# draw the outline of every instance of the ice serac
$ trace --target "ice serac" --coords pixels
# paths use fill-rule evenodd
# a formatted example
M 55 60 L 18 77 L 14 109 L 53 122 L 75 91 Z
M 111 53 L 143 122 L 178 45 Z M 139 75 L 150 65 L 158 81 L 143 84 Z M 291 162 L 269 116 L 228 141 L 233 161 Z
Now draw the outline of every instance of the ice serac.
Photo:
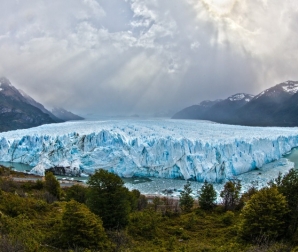
M 83 171 L 87 173 L 92 173 L 99 168 L 105 169 L 124 177 L 141 176 L 150 176 L 164 178 L 180 178 L 201 181 L 220 182 L 227 178 L 232 178 L 238 175 L 261 167 L 265 164 L 279 159 L 294 147 L 298 146 L 298 128 L 248 127 L 218 124 L 204 121 L 162 120 L 133 120 L 128 121 L 69 122 L 57 125 L 46 125 L 26 130 L 13 131 L 0 134 L 0 161 L 8 161 L 24 163 L 33 166 L 33 172 L 43 174 L 45 170 L 53 167 L 65 169 L 74 175 L 78 175 Z

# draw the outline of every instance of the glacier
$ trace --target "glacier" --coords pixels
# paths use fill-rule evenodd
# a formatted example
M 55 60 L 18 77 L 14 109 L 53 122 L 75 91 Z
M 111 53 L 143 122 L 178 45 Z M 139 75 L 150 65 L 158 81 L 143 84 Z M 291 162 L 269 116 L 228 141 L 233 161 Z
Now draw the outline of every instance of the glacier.
M 32 173 L 43 175 L 46 169 L 55 167 L 65 169 L 65 172 L 73 176 L 78 176 L 83 172 L 89 174 L 100 168 L 105 169 L 122 177 L 145 177 L 190 179 L 201 182 L 206 181 L 219 183 L 227 179 L 231 179 L 241 174 L 260 168 L 266 164 L 280 159 L 293 148 L 298 146 L 298 128 L 266 127 L 253 127 L 226 125 L 205 121 L 178 120 L 166 119 L 138 120 L 123 120 L 85 121 L 43 125 L 35 128 L 0 133 L 0 161 L 22 163 L 32 166 Z

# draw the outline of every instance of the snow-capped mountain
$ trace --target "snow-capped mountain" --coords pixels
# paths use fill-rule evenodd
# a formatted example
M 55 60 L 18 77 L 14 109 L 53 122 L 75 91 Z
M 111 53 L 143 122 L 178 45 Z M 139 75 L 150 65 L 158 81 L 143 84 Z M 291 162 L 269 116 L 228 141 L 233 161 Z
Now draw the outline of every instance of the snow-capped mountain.
M 254 126 L 298 126 L 298 119 L 297 114 L 298 110 L 298 81 L 286 81 L 268 89 L 255 96 L 242 93 L 233 95 L 224 100 L 213 105 L 204 111 L 203 115 L 193 110 L 190 118 L 186 112 L 188 108 L 187 108 L 175 114 L 172 118 L 179 119 L 201 119 L 215 121 L 215 122 L 232 124 Z
M 238 119 L 234 120 L 240 124 L 256 126 L 283 126 L 298 125 L 298 120 L 295 120 L 295 118 L 290 119 L 291 121 L 284 122 L 282 118 L 275 115 L 281 114 L 278 112 L 284 107 L 288 108 L 292 96 L 297 93 L 298 89 L 298 82 L 292 81 L 286 81 L 268 89 L 267 89 L 259 94 L 247 104 L 240 108 L 237 113 Z M 282 116 L 286 116 L 290 111 L 284 110 Z
M 209 120 L 219 122 L 229 123 L 232 118 L 234 114 L 238 109 L 252 100 L 254 96 L 249 94 L 242 93 L 238 93 L 231 96 L 224 100 L 220 99 L 213 101 L 203 101 L 198 105 L 194 105 L 186 108 L 182 110 L 175 114 L 172 118 L 175 119 L 192 119 Z
M 238 109 L 245 105 L 252 100 L 254 96 L 249 94 L 242 93 L 238 93 L 231 96 L 226 99 L 219 102 L 210 107 L 206 113 L 206 119 L 217 122 L 224 123 L 231 123 L 233 120 L 233 118 Z
M 54 108 L 53 107 L 52 112 L 56 117 L 60 118 L 65 121 L 78 120 L 84 120 L 84 118 L 72 113 L 72 112 L 66 110 L 62 108 Z
M 48 123 L 54 123 L 60 121 L 59 119 L 54 117 L 52 118 L 49 114 L 44 112 L 40 109 L 32 104 L 33 99 L 31 97 L 31 100 L 14 87 L 7 78 L 3 77 L 0 80 L 0 132 L 3 131 L 26 128 L 32 127 Z

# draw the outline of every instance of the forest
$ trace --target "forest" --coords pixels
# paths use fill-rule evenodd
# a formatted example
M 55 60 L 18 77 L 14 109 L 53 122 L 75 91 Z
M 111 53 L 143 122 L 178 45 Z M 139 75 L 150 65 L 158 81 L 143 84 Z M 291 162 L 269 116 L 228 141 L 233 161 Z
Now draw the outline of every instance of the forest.
M 212 184 L 205 182 L 201 189 L 198 198 L 191 197 L 192 191 L 190 181 L 186 183 L 178 199 L 169 196 L 159 197 L 147 197 L 136 190 L 128 191 L 120 177 L 101 169 L 97 170 L 89 179 L 86 185 L 75 184 L 68 187 L 61 187 L 59 182 L 53 174 L 49 172 L 43 177 L 34 181 L 16 180 L 27 175 L 12 170 L 6 167 L 0 166 L 0 251 L 12 252 L 55 251 L 91 252 L 102 251 L 178 251 L 224 252 L 235 251 L 260 252 L 265 251 L 298 251 L 298 171 L 293 169 L 284 175 L 280 174 L 277 178 L 271 181 L 266 188 L 258 189 L 253 186 L 246 192 L 241 192 L 241 181 L 235 180 L 226 182 L 219 195 L 215 191 Z M 218 196 L 221 200 L 217 202 Z

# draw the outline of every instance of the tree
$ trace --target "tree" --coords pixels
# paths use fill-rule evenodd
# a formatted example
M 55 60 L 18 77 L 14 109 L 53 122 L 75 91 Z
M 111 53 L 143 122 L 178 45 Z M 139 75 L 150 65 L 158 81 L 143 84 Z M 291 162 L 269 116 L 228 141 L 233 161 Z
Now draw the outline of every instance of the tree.
M 79 185 L 74 185 L 66 189 L 66 200 L 69 201 L 72 199 L 73 199 L 80 203 L 84 203 L 86 202 L 87 192 L 88 189 L 86 187 Z
M 280 238 L 279 237 L 284 234 L 286 226 L 285 223 L 285 217 L 288 211 L 286 199 L 282 194 L 278 192 L 277 188 L 274 187 L 270 188 L 264 188 L 254 194 L 243 209 L 242 214 L 243 220 L 241 226 L 241 235 L 246 239 L 252 239 L 256 238 L 263 237 L 270 239 Z
M 89 188 L 86 202 L 92 212 L 93 212 L 102 218 L 103 226 L 107 229 L 120 229 L 125 227 L 128 223 L 129 214 L 131 210 L 131 195 L 127 188 L 124 187 L 124 183 L 120 177 L 107 171 L 101 169 L 96 171 L 94 175 L 92 175 L 87 183 L 89 184 Z
M 298 170 L 291 169 L 286 175 L 281 178 L 280 179 L 281 175 L 280 174 L 279 179 L 276 179 L 277 183 L 276 184 L 278 191 L 282 193 L 285 196 L 288 203 L 289 210 L 290 210 L 287 217 L 288 233 L 289 235 L 293 235 L 297 230 L 298 224 Z
M 205 181 L 204 185 L 202 187 L 198 198 L 200 207 L 205 210 L 209 210 L 213 208 L 215 205 L 217 194 L 212 184 Z
M 60 246 L 67 248 L 71 247 L 72 248 L 80 247 L 85 248 L 95 248 L 101 251 L 107 251 L 109 248 L 108 240 L 106 234 L 102 225 L 102 221 L 98 216 L 94 214 L 83 204 L 81 204 L 73 200 L 72 200 L 66 204 L 65 210 L 62 217 L 61 235 L 60 242 Z
M 236 181 L 229 181 L 224 185 L 224 189 L 221 191 L 220 196 L 223 200 L 224 207 L 226 211 L 229 210 L 235 210 L 235 208 L 239 202 L 240 196 L 241 185 L 239 181 L 235 182 Z
M 184 189 L 180 194 L 180 206 L 183 212 L 190 212 L 193 206 L 194 200 L 192 196 L 190 195 L 192 192 L 191 185 L 189 181 L 186 181 L 188 182 L 184 185 Z
M 45 182 L 44 186 L 47 191 L 54 196 L 59 200 L 60 200 L 61 195 L 61 191 L 60 184 L 56 178 L 53 174 L 52 172 L 47 172 L 45 176 Z

